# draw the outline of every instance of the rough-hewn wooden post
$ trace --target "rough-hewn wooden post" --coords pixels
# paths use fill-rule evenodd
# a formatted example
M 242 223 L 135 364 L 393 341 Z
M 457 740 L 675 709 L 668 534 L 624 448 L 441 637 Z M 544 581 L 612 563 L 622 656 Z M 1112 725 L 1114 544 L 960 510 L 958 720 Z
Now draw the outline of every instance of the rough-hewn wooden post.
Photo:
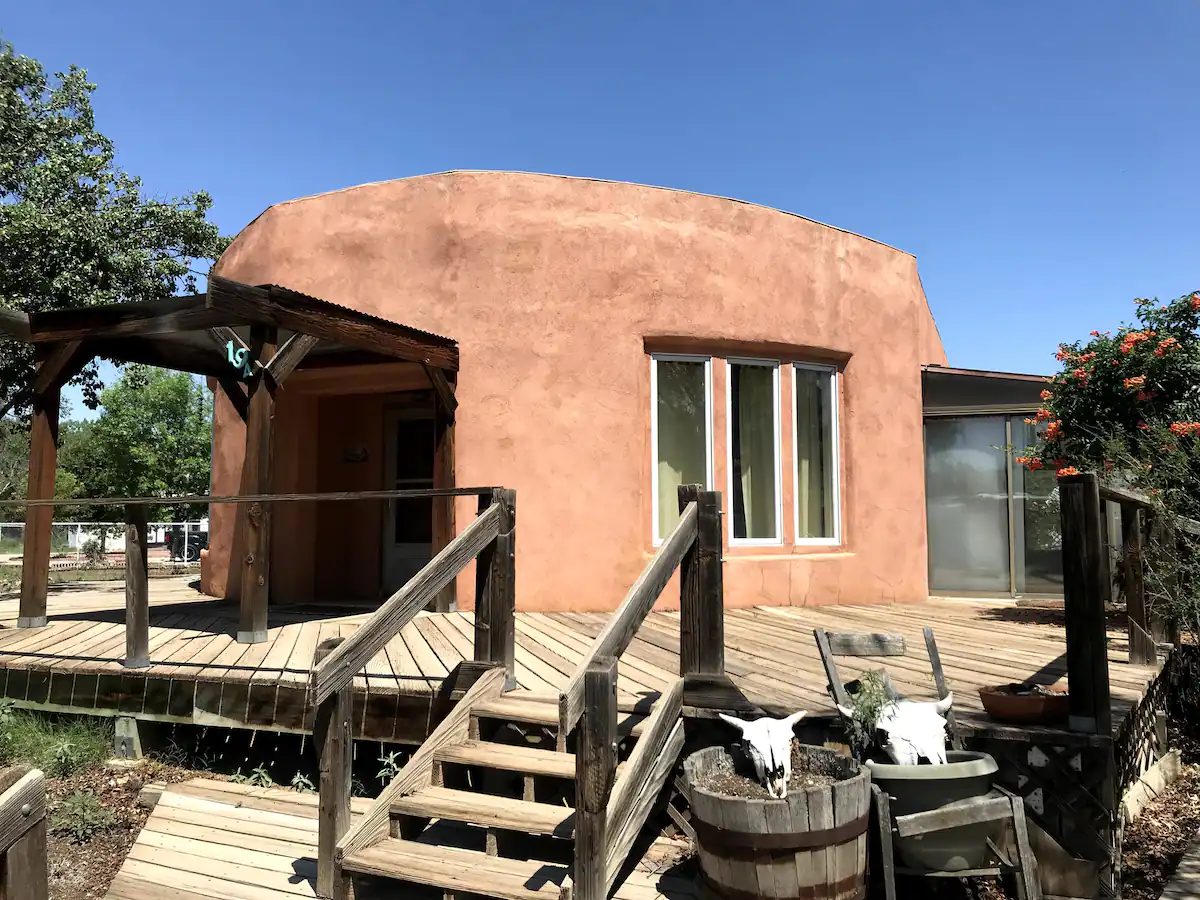
M 679 488 L 678 499 L 680 512 L 693 500 L 697 503 L 697 537 L 684 556 L 680 566 L 681 615 L 680 638 L 680 675 L 724 675 L 722 543 L 720 520 L 720 492 L 702 491 L 700 485 L 684 485 Z
M 149 623 L 147 538 L 146 508 L 140 504 L 127 504 L 125 510 L 126 520 L 125 539 L 126 652 L 123 666 L 131 668 L 145 667 L 149 665 L 148 635 Z
M 577 731 L 576 764 L 576 798 L 574 864 L 574 900 L 607 900 L 607 831 L 606 810 L 615 775 L 617 738 L 617 660 L 611 657 L 596 659 L 585 673 L 582 714 Z
M 476 566 L 476 600 L 475 661 L 502 664 L 508 673 L 509 687 L 515 687 L 514 670 L 515 624 L 515 490 L 498 488 L 488 497 L 480 498 L 480 513 L 493 503 L 501 507 L 500 532 L 494 541 L 478 555 Z
M 1123 582 L 1129 625 L 1129 659 L 1132 664 L 1151 665 L 1157 663 L 1157 647 L 1151 634 L 1144 589 L 1144 518 L 1139 507 L 1126 503 L 1121 505 L 1121 516 L 1123 540 Z
M 1068 724 L 1072 731 L 1111 735 L 1111 706 L 1108 664 L 1104 574 L 1106 570 L 1101 532 L 1101 508 L 1097 477 L 1091 473 L 1061 477 L 1058 482 L 1060 499 L 1066 637 L 1070 708 Z
M 54 506 L 26 507 L 22 564 L 22 577 L 18 627 L 25 628 L 41 627 L 47 624 L 47 601 Z M 27 500 L 45 500 L 54 498 L 59 424 L 60 392 L 58 385 L 52 385 L 40 393 L 35 392 L 33 397 L 27 484 Z M 45 364 L 45 354 L 40 352 L 39 368 Z
M 454 488 L 456 483 L 454 446 L 455 414 L 439 396 L 435 409 L 435 447 L 433 471 L 433 487 L 438 488 Z M 436 554 L 452 541 L 456 534 L 455 521 L 455 496 L 441 496 L 432 498 L 432 554 Z M 435 598 L 434 609 L 439 612 L 449 612 L 457 607 L 456 579 L 450 581 Z
M 319 832 L 318 839 L 317 896 L 323 898 L 335 898 L 338 884 L 335 862 L 336 844 L 349 828 L 352 750 L 351 720 L 353 683 L 325 700 L 317 709 L 314 725 L 314 744 L 319 754 Z M 339 637 L 322 641 L 315 650 L 314 663 L 319 663 L 344 640 Z
M 239 642 L 254 643 L 267 640 L 271 525 L 272 509 L 270 502 L 255 501 L 238 505 L 240 529 L 243 539 L 243 559 L 240 582 L 240 620 L 237 638 Z M 242 491 L 247 494 L 270 494 L 273 488 L 273 440 L 274 398 L 261 369 L 252 382 L 246 429 L 246 450 L 243 464 Z M 261 347 L 259 358 L 262 363 L 269 362 L 275 353 L 276 330 L 254 325 L 252 329 L 253 344 Z

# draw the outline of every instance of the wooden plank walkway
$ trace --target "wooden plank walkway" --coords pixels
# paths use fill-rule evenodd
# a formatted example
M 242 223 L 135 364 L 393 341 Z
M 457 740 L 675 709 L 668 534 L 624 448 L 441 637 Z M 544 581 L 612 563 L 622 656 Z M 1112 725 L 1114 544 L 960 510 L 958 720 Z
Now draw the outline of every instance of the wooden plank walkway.
M 315 794 L 301 794 L 282 788 L 257 788 L 201 778 L 167 787 L 106 894 L 106 900 L 292 900 L 315 897 L 318 799 Z M 690 881 L 652 873 L 649 865 L 636 867 L 615 892 L 616 900 L 696 900 L 696 886 Z M 425 896 L 420 888 L 400 888 L 394 882 L 378 891 L 378 897 Z M 365 799 L 352 800 L 352 816 L 361 815 L 370 803 Z M 370 892 L 359 900 L 372 900 Z
M 251 646 L 236 643 L 237 606 L 198 595 L 186 578 L 151 579 L 150 668 L 124 670 L 124 596 L 122 583 L 57 586 L 50 597 L 50 625 L 36 630 L 16 630 L 17 599 L 0 600 L 0 693 L 23 706 L 174 722 L 293 731 L 310 731 L 307 685 L 314 649 L 323 638 L 353 634 L 367 613 L 312 607 L 272 607 L 268 641 Z M 750 699 L 771 709 L 806 709 L 812 714 L 834 715 L 811 630 L 899 632 L 907 638 L 908 652 L 902 657 L 839 660 L 844 677 L 885 664 L 900 690 L 916 698 L 934 695 L 921 627 L 933 625 L 960 722 L 983 724 L 977 687 L 1029 679 L 1045 684 L 1065 683 L 1065 642 L 1060 612 L 1022 608 L 1003 601 L 935 600 L 920 604 L 732 609 L 725 614 L 727 672 Z M 427 732 L 433 697 L 445 675 L 473 651 L 472 613 L 422 614 L 376 656 L 356 680 L 355 731 L 360 738 L 420 743 Z M 518 613 L 515 646 L 516 677 L 520 690 L 534 697 L 554 698 L 608 618 L 605 613 Z M 652 612 L 619 662 L 619 694 L 624 705 L 648 704 L 678 676 L 678 612 Z M 1118 727 L 1155 675 L 1154 668 L 1128 665 L 1125 632 L 1113 629 L 1109 645 L 1114 727 Z

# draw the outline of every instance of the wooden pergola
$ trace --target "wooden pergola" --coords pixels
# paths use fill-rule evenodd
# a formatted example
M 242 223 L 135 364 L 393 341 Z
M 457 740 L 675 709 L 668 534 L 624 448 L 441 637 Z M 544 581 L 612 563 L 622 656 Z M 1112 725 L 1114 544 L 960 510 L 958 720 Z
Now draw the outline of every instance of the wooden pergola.
M 140 363 L 213 377 L 247 425 L 241 494 L 272 494 L 274 404 L 289 375 L 299 367 L 402 361 L 423 365 L 437 399 L 434 488 L 453 488 L 453 431 L 458 350 L 454 341 L 274 285 L 250 285 L 211 275 L 206 293 L 151 302 L 114 304 L 30 314 L 0 309 L 0 335 L 35 345 L 36 375 L 0 409 L 0 417 L 18 403 L 29 401 L 32 408 L 27 500 L 44 502 L 54 497 L 61 388 L 96 356 L 118 363 Z M 271 520 L 270 503 L 238 503 L 237 527 L 244 553 L 241 566 L 239 642 L 260 642 L 267 638 Z M 53 505 L 36 505 L 26 510 L 19 627 L 40 627 L 46 624 Z M 453 496 L 433 499 L 434 553 L 454 537 Z

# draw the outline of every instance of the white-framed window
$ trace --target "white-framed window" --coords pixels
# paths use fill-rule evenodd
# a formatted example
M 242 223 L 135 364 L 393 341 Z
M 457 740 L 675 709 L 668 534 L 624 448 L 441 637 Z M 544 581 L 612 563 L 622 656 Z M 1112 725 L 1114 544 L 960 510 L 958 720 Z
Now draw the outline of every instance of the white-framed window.
M 782 516 L 779 363 L 775 360 L 727 359 L 726 421 L 729 485 L 729 532 L 731 545 L 768 545 L 782 543 Z
M 793 445 L 792 452 L 795 468 L 795 543 L 799 545 L 835 545 L 841 542 L 838 407 L 838 373 L 834 367 L 793 361 Z
M 651 358 L 651 419 L 653 538 L 656 546 L 672 531 L 679 519 L 678 491 L 679 485 L 700 483 L 711 491 L 713 482 L 711 384 L 711 357 L 655 353 Z

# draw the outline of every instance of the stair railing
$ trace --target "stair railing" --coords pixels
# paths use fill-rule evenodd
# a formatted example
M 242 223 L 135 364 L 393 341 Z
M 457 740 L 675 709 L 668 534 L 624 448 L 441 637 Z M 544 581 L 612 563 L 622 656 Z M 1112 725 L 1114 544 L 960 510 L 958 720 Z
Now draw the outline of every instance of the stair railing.
M 746 708 L 747 702 L 724 674 L 721 508 L 720 492 L 703 491 L 699 485 L 679 487 L 680 519 L 590 647 L 559 697 L 559 748 L 565 750 L 568 734 L 576 732 L 576 801 L 572 900 L 605 900 L 666 778 L 674 767 L 684 742 L 682 715 L 685 704 L 728 709 Z M 617 677 L 618 661 L 678 567 L 680 571 L 680 677 L 659 697 L 619 778 L 616 774 L 618 735 Z
M 473 560 L 477 560 L 474 659 L 452 674 L 455 692 L 465 691 L 489 668 L 505 669 L 504 684 L 513 685 L 515 619 L 515 491 L 499 488 L 480 498 L 480 515 L 378 609 L 348 638 L 334 638 L 319 645 L 310 678 L 310 705 L 315 707 L 314 742 L 320 755 L 320 792 L 317 897 L 334 898 L 345 888 L 336 870 L 337 845 L 350 829 L 350 764 L 352 756 L 353 678 Z

